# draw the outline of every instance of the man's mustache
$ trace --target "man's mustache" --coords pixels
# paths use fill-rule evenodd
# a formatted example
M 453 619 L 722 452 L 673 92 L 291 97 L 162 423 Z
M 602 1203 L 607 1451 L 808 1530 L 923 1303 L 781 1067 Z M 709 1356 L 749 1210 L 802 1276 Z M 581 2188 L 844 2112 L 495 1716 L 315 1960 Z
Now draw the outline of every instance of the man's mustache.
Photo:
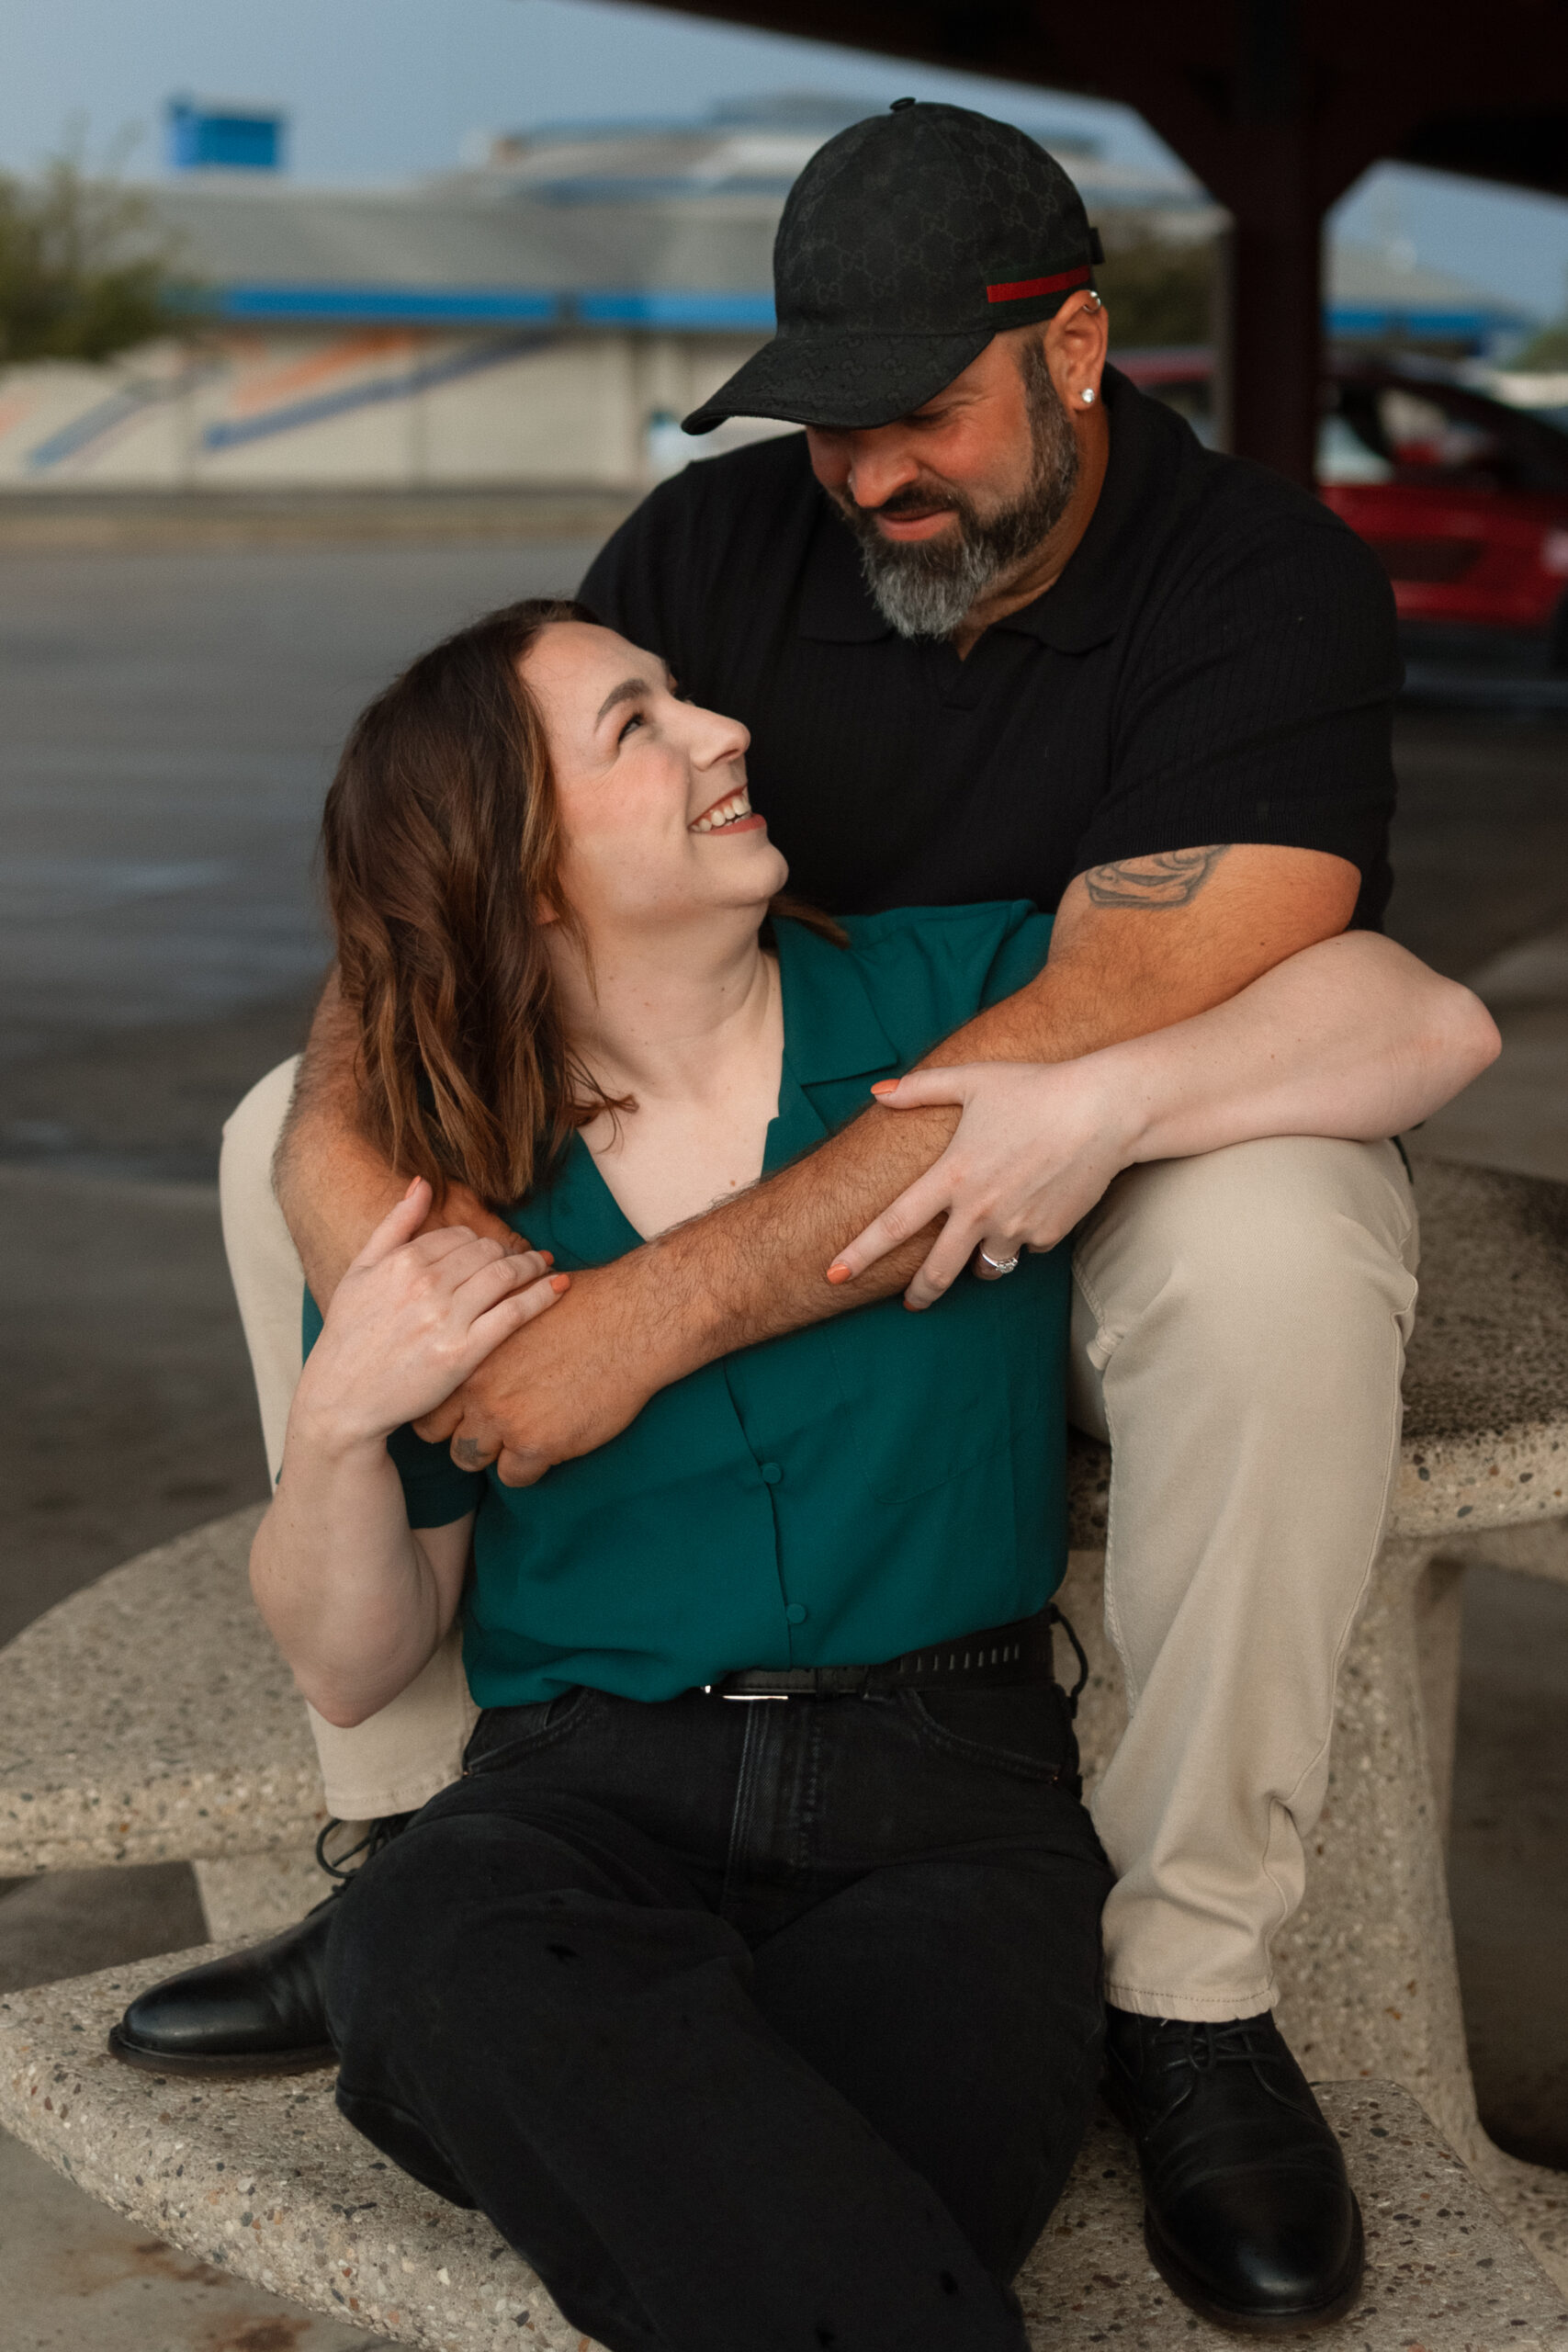
M 923 492 L 910 485 L 893 493 L 878 505 L 867 506 L 850 499 L 845 502 L 852 514 L 871 523 L 883 516 L 894 521 L 921 517 L 939 512 L 962 512 L 961 503 L 955 495 L 931 491 Z

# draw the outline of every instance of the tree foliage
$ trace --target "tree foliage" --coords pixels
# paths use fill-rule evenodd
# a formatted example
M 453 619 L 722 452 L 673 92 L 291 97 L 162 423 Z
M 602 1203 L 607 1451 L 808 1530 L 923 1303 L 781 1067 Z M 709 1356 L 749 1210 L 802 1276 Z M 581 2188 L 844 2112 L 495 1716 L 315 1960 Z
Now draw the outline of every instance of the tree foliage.
M 1105 262 L 1096 267 L 1096 281 L 1110 312 L 1112 358 L 1117 349 L 1207 345 L 1212 340 L 1215 248 L 1212 242 L 1178 243 L 1150 235 L 1109 248 Z
M 1557 372 L 1568 368 L 1568 317 L 1541 327 L 1522 348 L 1513 355 L 1506 364 L 1513 369 Z
M 146 199 L 108 178 L 93 178 L 73 157 L 56 158 L 35 181 L 0 175 L 0 364 L 43 358 L 96 360 L 157 334 L 164 328 L 171 254 L 166 241 L 160 239 Z

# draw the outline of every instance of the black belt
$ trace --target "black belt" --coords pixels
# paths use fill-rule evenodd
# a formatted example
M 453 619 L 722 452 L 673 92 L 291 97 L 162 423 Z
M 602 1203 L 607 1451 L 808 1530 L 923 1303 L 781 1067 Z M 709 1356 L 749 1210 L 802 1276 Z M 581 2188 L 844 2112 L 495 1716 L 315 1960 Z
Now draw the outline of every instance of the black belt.
M 1031 1618 L 932 1645 L 879 1664 L 734 1670 L 701 1689 L 706 1694 L 737 1701 L 783 1699 L 799 1696 L 886 1695 L 900 1690 L 967 1684 L 971 1687 L 998 1687 L 1050 1681 L 1054 1678 L 1053 1625 L 1061 1623 L 1079 1660 L 1081 1679 L 1071 1696 L 1075 1702 L 1088 1671 L 1084 1655 L 1072 1628 L 1053 1604 Z

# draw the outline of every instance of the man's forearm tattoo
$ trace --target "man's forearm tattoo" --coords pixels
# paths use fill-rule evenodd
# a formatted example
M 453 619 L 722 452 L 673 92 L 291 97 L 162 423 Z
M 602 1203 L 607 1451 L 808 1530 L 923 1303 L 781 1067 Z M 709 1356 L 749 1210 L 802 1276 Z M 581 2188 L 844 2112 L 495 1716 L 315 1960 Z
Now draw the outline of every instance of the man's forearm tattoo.
M 1129 908 L 1171 908 L 1186 906 L 1198 893 L 1232 844 L 1213 844 L 1139 857 L 1093 867 L 1084 876 L 1091 901 L 1098 906 Z

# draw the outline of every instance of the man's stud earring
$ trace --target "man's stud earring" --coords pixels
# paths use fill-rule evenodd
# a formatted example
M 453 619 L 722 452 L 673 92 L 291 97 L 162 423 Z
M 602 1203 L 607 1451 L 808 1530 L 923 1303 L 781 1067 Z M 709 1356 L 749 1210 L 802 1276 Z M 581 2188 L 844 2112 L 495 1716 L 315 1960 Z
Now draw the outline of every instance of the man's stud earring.
M 1087 405 L 1094 403 L 1095 393 L 1092 388 L 1085 388 L 1082 391 L 1080 397 L 1083 403 Z

